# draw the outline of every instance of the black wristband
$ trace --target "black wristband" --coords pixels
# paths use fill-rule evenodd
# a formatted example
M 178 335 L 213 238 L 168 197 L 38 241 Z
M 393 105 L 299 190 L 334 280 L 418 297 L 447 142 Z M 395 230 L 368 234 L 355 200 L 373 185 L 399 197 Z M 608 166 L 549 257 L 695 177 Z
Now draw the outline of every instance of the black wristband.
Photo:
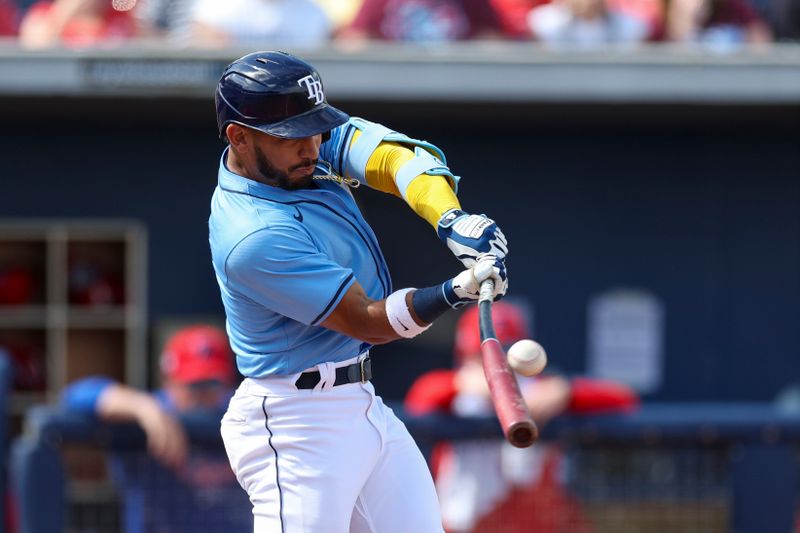
M 446 282 L 437 286 L 418 289 L 412 294 L 412 305 L 416 314 L 424 323 L 429 324 L 448 310 L 452 308 L 452 306 L 445 296 L 445 285 L 450 282 Z

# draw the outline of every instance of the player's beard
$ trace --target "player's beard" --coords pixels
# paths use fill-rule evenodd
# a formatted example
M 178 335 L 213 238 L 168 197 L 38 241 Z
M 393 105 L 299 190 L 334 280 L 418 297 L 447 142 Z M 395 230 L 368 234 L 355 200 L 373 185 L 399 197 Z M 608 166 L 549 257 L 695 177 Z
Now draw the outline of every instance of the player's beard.
M 270 185 L 276 186 L 286 190 L 294 190 L 307 188 L 311 185 L 313 178 L 313 171 L 307 175 L 293 180 L 289 177 L 289 173 L 280 170 L 273 166 L 261 150 L 256 147 L 255 151 L 257 168 L 264 182 Z M 298 168 L 311 165 L 315 165 L 316 161 L 308 159 L 294 166 L 289 168 L 289 172 Z

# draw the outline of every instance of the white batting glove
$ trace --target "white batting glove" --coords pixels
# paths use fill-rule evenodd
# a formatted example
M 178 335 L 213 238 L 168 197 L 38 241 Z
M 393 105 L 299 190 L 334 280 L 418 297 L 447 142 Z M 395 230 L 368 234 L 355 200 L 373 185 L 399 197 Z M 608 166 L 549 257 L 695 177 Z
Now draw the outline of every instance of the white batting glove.
M 502 297 L 506 293 L 508 286 L 508 280 L 504 262 L 492 254 L 481 254 L 472 267 L 462 272 L 444 285 L 444 293 L 447 300 L 453 308 L 458 308 L 468 303 L 478 301 L 480 286 L 483 281 L 490 279 L 494 282 L 493 300 Z
M 503 233 L 495 222 L 484 215 L 471 215 L 456 209 L 452 209 L 444 214 L 439 221 L 437 227 L 437 233 L 439 237 L 466 267 L 471 267 L 475 262 L 480 254 L 490 253 L 496 256 L 499 260 L 504 261 L 508 251 L 507 241 Z

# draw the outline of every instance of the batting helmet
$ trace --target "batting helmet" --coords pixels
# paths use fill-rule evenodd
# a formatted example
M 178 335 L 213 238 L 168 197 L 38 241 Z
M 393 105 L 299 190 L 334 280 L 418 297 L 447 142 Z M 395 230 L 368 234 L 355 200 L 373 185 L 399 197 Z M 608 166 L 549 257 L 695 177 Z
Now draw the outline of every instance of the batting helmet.
M 215 100 L 220 137 L 224 139 L 227 124 L 234 123 L 253 128 L 281 138 L 303 138 L 327 132 L 349 120 L 348 115 L 327 103 L 319 73 L 308 63 L 287 53 L 278 51 L 263 51 L 249 54 L 229 64 L 223 72 L 216 89 Z
M 507 346 L 517 341 L 530 336 L 526 317 L 522 307 L 503 301 L 492 304 L 492 317 L 496 335 L 502 345 Z M 457 324 L 454 351 L 456 358 L 461 361 L 479 353 L 481 344 L 478 319 L 478 306 L 470 306 L 461 316 Z

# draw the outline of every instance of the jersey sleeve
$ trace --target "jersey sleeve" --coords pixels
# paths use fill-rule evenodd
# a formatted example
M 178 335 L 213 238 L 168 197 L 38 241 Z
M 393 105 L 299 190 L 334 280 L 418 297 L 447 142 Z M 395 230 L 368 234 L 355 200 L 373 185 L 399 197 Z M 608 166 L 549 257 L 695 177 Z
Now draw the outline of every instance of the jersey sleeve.
M 452 404 L 457 393 L 455 385 L 455 372 L 451 370 L 434 370 L 420 376 L 411 386 L 404 400 L 404 407 L 409 414 L 416 415 L 422 415 L 437 412 L 450 413 Z
M 629 412 L 635 409 L 639 404 L 639 398 L 631 388 L 624 384 L 606 380 L 576 377 L 571 379 L 571 394 L 568 409 L 571 413 L 582 414 L 594 414 L 620 412 Z
M 80 412 L 86 414 L 95 415 L 97 410 L 97 402 L 100 396 L 106 388 L 114 383 L 112 379 L 101 376 L 94 376 L 78 380 L 68 385 L 63 391 L 61 395 L 60 405 L 68 410 Z
M 239 242 L 228 257 L 225 266 L 229 286 L 248 298 L 277 313 L 307 325 L 316 325 L 325 320 L 355 281 L 353 271 L 336 263 L 327 255 L 318 249 L 308 234 L 301 229 L 287 224 L 262 229 L 250 234 Z

